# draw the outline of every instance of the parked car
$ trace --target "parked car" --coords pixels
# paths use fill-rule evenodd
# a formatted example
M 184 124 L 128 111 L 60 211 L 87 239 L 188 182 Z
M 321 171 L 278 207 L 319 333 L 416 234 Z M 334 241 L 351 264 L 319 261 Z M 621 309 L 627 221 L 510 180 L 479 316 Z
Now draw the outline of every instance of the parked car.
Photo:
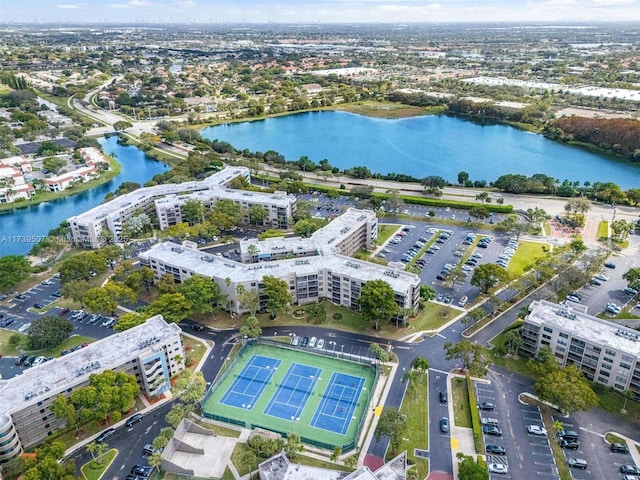
M 577 440 L 569 440 L 563 439 L 560 441 L 560 445 L 562 448 L 569 449 L 575 449 L 579 448 L 580 444 L 581 443 Z
M 491 425 L 486 425 L 482 427 L 482 429 L 484 434 L 492 436 L 502 436 L 502 431 L 499 427 Z
M 291 345 L 294 346 L 298 346 L 300 343 L 300 337 L 296 335 L 292 335 L 291 340 Z
M 34 306 L 34 308 L 38 309 L 42 309 L 46 307 L 46 305 L 42 303 L 35 303 Z
M 309 342 L 309 338 L 305 336 L 306 337 L 303 337 L 300 343 L 301 348 L 302 347 L 306 347 L 307 346 Z
M 141 476 L 145 478 L 148 478 L 153 470 L 153 467 L 152 467 L 148 465 L 141 465 L 137 464 L 139 465 L 134 465 L 131 470 L 131 474 Z
M 628 474 L 640 474 L 640 469 L 634 465 L 624 464 L 620 466 L 619 470 L 621 473 Z
M 499 455 L 505 455 L 506 451 L 504 447 L 498 445 L 494 445 L 488 444 L 490 445 L 486 445 L 485 450 L 486 448 L 486 453 L 490 454 Z
M 309 346 L 310 348 L 314 348 L 315 347 L 317 342 L 317 338 L 315 337 L 311 337 L 311 339 L 309 341 Z
M 439 393 L 439 399 L 441 403 L 447 403 L 447 399 L 448 395 L 447 396 L 447 391 L 443 390 L 442 389 Z
M 613 263 L 611 262 L 607 262 L 603 265 L 606 267 L 611 269 L 615 269 L 616 267 L 617 266 Z
M 323 348 L 325 343 L 324 339 L 319 339 L 316 346 L 317 349 L 321 349 Z
M 490 473 L 505 474 L 509 473 L 508 472 L 508 468 L 506 465 L 497 463 L 493 463 L 488 465 L 488 469 Z
M 613 452 L 618 453 L 629 454 L 629 450 L 628 446 L 623 444 L 617 443 L 614 443 L 610 444 L 610 450 Z
M 494 409 L 494 404 L 489 402 L 481 402 L 478 404 L 478 408 L 481 410 L 493 411 Z
M 529 434 L 538 435 L 547 435 L 547 432 L 545 428 L 537 425 L 527 425 L 527 430 Z
M 197 323 L 193 323 L 190 328 L 195 331 L 200 331 L 204 330 L 205 326 L 201 324 Z
M 587 461 L 583 459 L 575 458 L 568 458 L 567 461 L 567 465 L 572 468 L 585 469 L 587 468 Z
M 142 420 L 143 416 L 141 413 L 137 413 L 129 417 L 125 423 L 126 427 L 130 427 L 139 422 Z

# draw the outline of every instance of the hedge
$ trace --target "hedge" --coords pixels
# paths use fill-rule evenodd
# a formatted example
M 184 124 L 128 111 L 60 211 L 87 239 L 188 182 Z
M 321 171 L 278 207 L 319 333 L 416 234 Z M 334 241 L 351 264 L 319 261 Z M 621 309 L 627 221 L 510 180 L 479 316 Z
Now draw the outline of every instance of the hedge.
M 484 451 L 483 437 L 479 411 L 477 407 L 477 399 L 470 376 L 467 374 L 466 376 L 468 391 L 472 423 L 475 449 L 477 453 L 483 453 Z

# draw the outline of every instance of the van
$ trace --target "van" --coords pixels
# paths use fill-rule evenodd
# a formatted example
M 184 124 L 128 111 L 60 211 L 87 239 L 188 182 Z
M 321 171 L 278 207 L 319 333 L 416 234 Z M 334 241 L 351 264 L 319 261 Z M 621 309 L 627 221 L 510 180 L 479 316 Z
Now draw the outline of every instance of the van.
M 143 416 L 141 413 L 137 413 L 128 418 L 125 424 L 128 427 L 130 427 L 142 420 Z
M 574 431 L 568 431 L 562 430 L 557 433 L 558 437 L 567 440 L 578 440 L 578 433 Z

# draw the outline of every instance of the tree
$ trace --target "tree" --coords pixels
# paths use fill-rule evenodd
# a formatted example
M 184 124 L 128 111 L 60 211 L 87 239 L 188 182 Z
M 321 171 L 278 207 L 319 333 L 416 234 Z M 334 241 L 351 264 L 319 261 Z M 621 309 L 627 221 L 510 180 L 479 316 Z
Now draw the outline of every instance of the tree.
M 188 223 L 189 225 L 193 225 L 197 223 L 203 223 L 206 210 L 205 205 L 201 201 L 195 200 L 188 200 L 182 205 L 181 210 L 183 217 Z
M 520 334 L 519 330 L 510 330 L 504 334 L 504 339 L 507 346 L 507 354 L 517 353 L 518 349 L 522 346 L 523 340 Z
M 179 287 L 179 291 L 191 304 L 191 313 L 203 314 L 212 313 L 217 309 L 217 306 L 222 297 L 219 285 L 209 278 L 199 275 L 192 275 L 183 282 Z
M 73 461 L 63 463 L 62 460 L 64 458 L 65 446 L 62 442 L 52 442 L 54 443 L 44 445 L 35 449 L 35 457 L 25 461 L 25 470 L 23 474 L 20 478 L 24 480 L 40 480 L 44 479 L 61 480 L 75 480 L 76 467 Z
M 240 305 L 242 310 L 249 310 L 250 316 L 255 316 L 258 309 L 260 305 L 260 296 L 258 292 L 254 290 L 248 290 L 241 286 L 238 286 L 236 296 Z
M 330 457 L 330 458 L 332 462 L 337 463 L 338 460 L 342 453 L 342 449 L 341 446 L 336 446 L 333 451 Z
M 384 436 L 388 437 L 391 450 L 394 451 L 399 447 L 407 427 L 406 422 L 406 416 L 400 413 L 400 411 L 395 407 L 391 407 L 389 408 L 384 408 L 382 413 L 379 418 L 378 423 L 374 432 L 374 436 L 377 442 Z
M 628 287 L 632 288 L 636 290 L 640 290 L 640 267 L 634 267 L 629 269 L 623 274 L 623 278 L 628 282 Z
M 90 283 L 84 280 L 74 280 L 69 282 L 62 285 L 61 292 L 64 296 L 64 297 L 81 303 L 81 307 L 84 308 L 84 303 L 83 301 L 85 293 L 92 287 Z
M 244 337 L 253 339 L 257 338 L 261 335 L 262 331 L 261 327 L 259 326 L 258 319 L 254 316 L 250 316 L 246 318 L 244 324 L 240 328 L 240 334 Z
M 370 346 L 369 350 L 375 355 L 377 359 L 384 363 L 389 361 L 390 357 L 390 353 L 378 344 L 376 343 L 371 343 Z
M 574 255 L 576 255 L 584 251 L 588 248 L 582 239 L 578 236 L 574 236 L 569 244 L 569 246 Z
M 27 278 L 32 271 L 32 267 L 29 261 L 25 257 L 16 255 L 8 255 L 0 257 L 0 292 L 8 291 L 14 287 L 23 280 Z
M 503 220 L 496 225 L 496 228 L 498 231 L 502 231 L 519 239 L 520 235 L 526 232 L 529 228 L 529 224 L 521 222 L 517 214 L 511 214 L 506 216 Z
M 477 194 L 476 195 L 475 199 L 479 201 L 482 203 L 488 202 L 490 201 L 489 194 L 488 192 L 481 192 Z
M 327 319 L 327 313 L 325 305 L 321 303 L 316 303 L 310 305 L 307 309 L 307 314 L 311 320 L 318 324 L 324 323 Z
M 139 325 L 145 322 L 149 317 L 148 315 L 142 315 L 136 312 L 127 312 L 118 319 L 118 321 L 114 327 L 115 330 L 120 331 L 124 331 Z
M 578 367 L 574 365 L 558 368 L 541 377 L 535 384 L 536 394 L 541 400 L 550 402 L 555 405 L 565 414 L 570 414 L 582 410 L 588 410 L 598 405 L 598 398 L 586 379 Z
M 422 373 L 425 373 L 429 370 L 430 366 L 429 362 L 426 358 L 422 357 L 416 357 L 414 360 L 412 365 L 414 369 L 415 369 Z
M 303 451 L 304 447 L 302 443 L 299 435 L 290 433 L 287 436 L 287 441 L 284 446 L 284 451 L 288 458 L 293 459 L 296 457 L 299 452 Z
M 32 322 L 28 330 L 28 349 L 33 350 L 55 348 L 68 338 L 74 329 L 73 325 L 70 320 L 63 317 L 55 316 L 46 316 Z
M 398 314 L 398 306 L 394 300 L 395 294 L 388 282 L 379 279 L 366 281 L 361 289 L 361 294 L 357 301 L 361 309 L 364 320 L 368 322 L 374 322 L 375 329 L 378 330 L 380 321 L 388 322 L 394 315 Z
M 70 402 L 68 398 L 62 395 L 58 395 L 52 403 L 50 408 L 53 414 L 58 418 L 64 419 L 67 426 L 74 425 L 77 432 L 79 429 L 79 420 L 80 420 L 78 412 L 75 406 Z
M 178 323 L 188 316 L 192 309 L 192 304 L 181 292 L 170 294 L 162 294 L 151 304 L 143 309 L 142 313 L 151 316 L 161 314 L 166 322 L 171 323 Z
M 159 292 L 163 294 L 173 293 L 177 292 L 179 288 L 179 284 L 177 284 L 172 274 L 164 274 L 159 280 L 154 283 Z
M 123 131 L 129 128 L 133 128 L 133 124 L 127 121 L 118 121 L 113 124 L 113 127 L 116 132 Z
M 81 252 L 68 258 L 62 262 L 59 270 L 60 276 L 60 280 L 63 285 L 74 280 L 83 280 L 87 281 L 97 274 L 103 274 L 106 270 L 106 259 L 103 252 L 99 251 L 93 251 L 91 252 Z
M 174 389 L 177 393 L 174 394 L 180 401 L 188 405 L 194 406 L 196 404 L 203 398 L 206 390 L 206 381 L 201 371 L 193 373 L 190 369 L 185 369 L 180 373 L 179 377 L 174 384 Z
M 263 225 L 265 221 L 268 217 L 268 211 L 263 208 L 262 206 L 258 205 L 254 205 L 248 208 L 248 215 L 250 223 L 256 225 Z
M 56 157 L 50 157 L 43 159 L 42 164 L 44 169 L 48 170 L 56 174 L 64 167 L 65 167 L 67 163 L 64 159 Z
M 469 181 L 470 176 L 468 172 L 464 171 L 460 171 L 457 176 L 457 180 L 459 185 L 465 186 Z
M 468 212 L 470 216 L 476 219 L 477 220 L 488 218 L 490 215 L 489 211 L 486 207 L 482 206 L 483 207 L 474 207 L 470 208 Z
M 121 283 L 115 282 L 108 282 L 105 286 L 92 288 L 85 293 L 83 300 L 89 310 L 93 312 L 109 312 L 113 313 L 119 304 L 133 304 L 137 299 L 137 295 L 132 289 Z
M 251 450 L 245 450 L 242 454 L 240 460 L 243 465 L 245 465 L 249 467 L 249 472 L 251 475 L 251 473 L 257 465 L 257 457 L 255 453 Z
M 436 297 L 436 292 L 434 288 L 428 285 L 423 284 L 421 285 L 420 286 L 420 296 L 424 301 L 432 300 Z
M 323 218 L 305 218 L 297 221 L 294 227 L 294 233 L 299 236 L 304 237 L 309 237 L 313 233 L 321 228 L 327 224 L 327 220 Z
M 470 283 L 472 285 L 480 288 L 484 294 L 488 293 L 491 288 L 498 283 L 507 279 L 508 277 L 507 271 L 495 264 L 492 263 L 480 264 L 474 271 Z
M 527 362 L 528 366 L 534 373 L 538 377 L 542 377 L 560 368 L 557 360 L 550 348 L 545 346 L 540 349 L 534 358 L 531 359 Z
M 267 298 L 266 308 L 273 318 L 280 312 L 284 310 L 292 301 L 288 283 L 284 280 L 271 276 L 266 276 L 262 278 L 263 287 L 263 291 Z
M 482 346 L 477 344 L 472 343 L 468 340 L 463 340 L 454 344 L 447 342 L 443 345 L 446 353 L 444 357 L 448 360 L 456 359 L 462 363 L 462 368 L 475 374 L 482 375 L 485 373 L 488 363 L 483 354 Z
M 472 456 L 469 456 L 459 453 L 459 462 L 458 470 L 459 480 L 489 480 L 489 474 L 484 464 L 482 465 L 475 460 Z

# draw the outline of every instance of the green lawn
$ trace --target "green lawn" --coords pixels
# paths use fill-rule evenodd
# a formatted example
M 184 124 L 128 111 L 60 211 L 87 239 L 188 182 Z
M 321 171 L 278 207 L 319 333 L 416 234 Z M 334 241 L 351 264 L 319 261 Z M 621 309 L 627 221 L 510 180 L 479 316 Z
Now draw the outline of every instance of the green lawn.
M 100 464 L 93 460 L 85 464 L 81 467 L 81 471 L 85 480 L 98 480 L 101 478 L 108 468 L 118 455 L 118 451 L 114 448 L 107 451 L 99 457 L 103 462 Z
M 6 85 L 0 83 L 0 95 L 4 95 L 12 91 L 12 89 Z
M 206 351 L 206 346 L 201 342 L 189 336 L 184 335 L 182 336 L 183 342 L 183 347 L 185 352 L 186 358 L 186 364 L 189 368 L 197 366 Z
M 512 278 L 518 277 L 522 274 L 535 263 L 536 259 L 546 256 L 545 245 L 541 243 L 521 241 L 516 251 L 508 265 L 507 271 Z
M 419 311 L 416 317 L 410 320 L 408 328 L 409 332 L 428 331 L 438 330 L 440 328 L 460 313 L 458 310 L 447 306 L 432 302 L 424 302 L 425 308 Z
M 15 332 L 4 328 L 0 328 L 0 355 L 5 356 L 18 356 L 21 352 L 22 345 L 26 344 L 27 338 L 25 334 Z M 13 345 L 9 343 L 9 339 L 14 335 L 21 340 L 19 342 Z
M 432 246 L 438 238 L 438 235 L 442 232 L 439 229 L 429 240 L 408 263 L 405 268 L 405 270 L 409 270 L 415 263 L 418 260 L 425 254 L 426 250 Z
M 7 356 L 18 356 L 24 353 L 46 356 L 58 357 L 63 350 L 70 349 L 71 347 L 85 343 L 91 343 L 96 340 L 89 337 L 74 335 L 70 337 L 57 347 L 49 349 L 37 350 L 27 350 L 27 335 L 4 329 L 0 329 L 0 355 Z M 8 341 L 13 335 L 20 339 L 19 343 L 11 345 Z
M 597 235 L 598 239 L 607 239 L 609 236 L 608 221 L 599 221 L 597 232 Z
M 627 445 L 627 441 L 622 438 L 611 433 L 607 433 L 604 438 L 607 442 L 612 443 L 618 443 L 623 445 Z
M 451 383 L 452 387 L 452 400 L 454 407 L 454 422 L 456 426 L 463 427 L 472 428 L 472 422 L 469 401 L 469 394 L 466 379 L 462 378 L 453 378 Z
M 428 450 L 429 446 L 427 433 L 429 420 L 428 409 L 428 374 L 414 371 L 413 376 L 407 388 L 400 411 L 407 416 L 407 429 L 397 452 L 388 452 L 388 460 L 394 457 L 398 452 L 407 451 L 408 462 L 415 465 L 418 471 L 418 478 L 425 478 L 429 471 L 428 459 L 418 458 L 414 457 L 414 448 Z
M 396 224 L 378 224 L 378 245 L 381 245 L 389 239 L 401 226 Z

